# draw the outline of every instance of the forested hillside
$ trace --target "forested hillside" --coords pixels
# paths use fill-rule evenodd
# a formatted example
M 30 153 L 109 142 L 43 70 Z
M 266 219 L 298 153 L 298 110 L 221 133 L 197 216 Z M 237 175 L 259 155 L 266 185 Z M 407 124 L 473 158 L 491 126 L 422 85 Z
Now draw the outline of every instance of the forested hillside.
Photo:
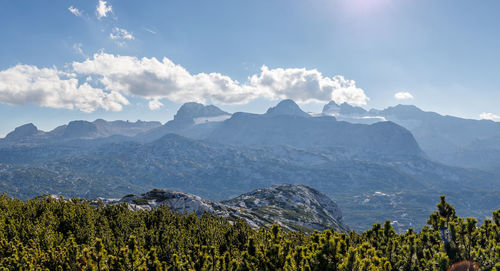
M 485 270 L 500 270 L 500 209 L 494 212 L 492 220 L 487 220 L 479 227 L 475 218 L 457 218 L 453 207 L 442 197 L 436 212 L 431 214 L 427 225 L 419 233 L 409 229 L 404 235 L 396 233 L 388 220 L 383 225 L 377 224 L 360 235 L 354 232 L 347 234 L 327 230 L 306 235 L 299 232 L 285 232 L 277 226 L 255 231 L 242 221 L 231 223 L 225 219 L 206 214 L 199 217 L 194 214 L 179 215 L 162 206 L 148 211 L 131 211 L 126 204 L 92 207 L 87 201 L 75 198 L 70 200 L 47 198 L 39 198 L 24 202 L 2 195 L 0 199 L 0 267 L 10 270 L 29 270 L 34 269 L 57 270 L 445 270 L 453 263 L 463 260 L 474 260 Z

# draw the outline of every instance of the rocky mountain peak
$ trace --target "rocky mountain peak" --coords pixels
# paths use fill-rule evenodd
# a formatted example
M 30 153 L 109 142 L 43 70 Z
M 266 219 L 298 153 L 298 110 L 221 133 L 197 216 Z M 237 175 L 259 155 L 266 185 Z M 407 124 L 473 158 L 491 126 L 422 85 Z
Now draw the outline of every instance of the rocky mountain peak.
M 16 128 L 5 137 L 5 140 L 14 141 L 32 136 L 38 133 L 39 131 L 36 126 L 32 123 L 28 123 L 28 124 L 23 125 Z
M 389 107 L 382 111 L 383 113 L 388 114 L 395 114 L 407 116 L 418 116 L 425 112 L 423 111 L 414 105 L 408 105 L 398 104 L 398 105 L 391 107 Z
M 96 124 L 87 121 L 81 120 L 77 120 L 79 121 L 71 121 L 66 127 L 63 134 L 63 137 L 70 138 L 79 138 L 88 137 L 94 135 L 97 131 L 98 130 Z
M 342 103 L 340 107 L 341 109 L 341 113 L 347 115 L 362 115 L 368 112 L 364 109 L 360 107 L 351 105 L 345 102 L 343 103 Z
M 174 117 L 174 120 L 192 120 L 196 118 L 205 117 L 214 117 L 224 115 L 230 115 L 229 113 L 224 111 L 213 105 L 208 105 L 206 106 L 202 104 L 194 102 L 189 102 L 182 105 L 179 109 Z
M 360 107 L 351 105 L 345 102 L 339 105 L 333 101 L 331 101 L 323 107 L 323 111 L 322 112 L 323 114 L 336 116 L 341 115 L 363 115 L 367 113 L 368 112 L 364 109 Z
M 327 115 L 336 116 L 340 114 L 340 106 L 336 103 L 333 101 L 331 101 L 323 107 L 322 113 Z
M 274 116 L 275 115 L 288 115 L 304 117 L 309 117 L 311 116 L 302 110 L 300 108 L 294 101 L 290 99 L 287 99 L 280 102 L 274 107 L 272 107 L 267 110 L 266 115 Z

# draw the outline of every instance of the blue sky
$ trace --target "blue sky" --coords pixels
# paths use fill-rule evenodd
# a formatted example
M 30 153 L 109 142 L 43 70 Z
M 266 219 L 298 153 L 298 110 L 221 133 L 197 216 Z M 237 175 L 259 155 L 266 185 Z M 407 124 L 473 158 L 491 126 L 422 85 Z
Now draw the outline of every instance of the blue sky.
M 192 100 L 215 104 L 228 111 L 262 112 L 282 98 L 294 98 L 306 111 L 319 111 L 328 100 L 344 101 L 370 108 L 383 108 L 400 103 L 414 104 L 425 110 L 476 119 L 484 112 L 492 119 L 500 114 L 500 32 L 499 1 L 494 1 L 418 0 L 387 0 L 273 1 L 265 0 L 243 1 L 136 1 L 62 0 L 40 1 L 5 0 L 0 2 L 0 95 L 0 135 L 4 135 L 15 127 L 30 122 L 45 130 L 75 119 L 170 120 L 181 103 Z M 408 92 L 413 99 L 395 99 L 397 92 Z M 408 94 L 397 97 L 409 98 Z

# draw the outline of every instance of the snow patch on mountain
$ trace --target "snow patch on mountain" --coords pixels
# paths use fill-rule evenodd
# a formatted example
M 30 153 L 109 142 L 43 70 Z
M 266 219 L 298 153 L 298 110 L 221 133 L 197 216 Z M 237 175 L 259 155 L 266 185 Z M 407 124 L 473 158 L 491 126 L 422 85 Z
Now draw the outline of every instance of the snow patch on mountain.
M 211 122 L 220 122 L 228 119 L 232 117 L 230 116 L 232 115 L 226 114 L 217 116 L 209 117 L 202 117 L 194 118 L 193 120 L 195 125 L 200 124 Z

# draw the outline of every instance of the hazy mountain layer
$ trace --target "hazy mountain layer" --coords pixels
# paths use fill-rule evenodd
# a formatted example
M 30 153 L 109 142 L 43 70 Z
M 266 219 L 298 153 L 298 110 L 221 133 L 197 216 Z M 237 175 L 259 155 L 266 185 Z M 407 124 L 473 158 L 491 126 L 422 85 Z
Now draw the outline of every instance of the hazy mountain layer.
M 461 167 L 482 169 L 500 174 L 500 123 L 488 120 L 481 120 L 465 119 L 452 116 L 445 116 L 432 112 L 426 112 L 412 105 L 399 105 L 382 110 L 371 110 L 367 111 L 362 108 L 343 104 L 339 105 L 331 101 L 323 110 L 323 114 L 335 117 L 339 119 L 354 123 L 371 123 L 388 120 L 404 127 L 412 133 L 422 150 L 433 160 L 452 165 Z
M 66 125 L 59 126 L 51 131 L 45 132 L 40 130 L 34 125 L 30 123 L 19 127 L 7 135 L 4 139 L 0 139 L 0 146 L 38 145 L 51 144 L 59 144 L 78 139 L 92 140 L 93 139 L 100 139 L 112 136 L 117 136 L 132 137 L 150 130 L 161 126 L 161 122 L 153 122 L 139 121 L 135 122 L 123 121 L 107 121 L 99 119 L 91 122 L 80 120 L 70 122 Z

